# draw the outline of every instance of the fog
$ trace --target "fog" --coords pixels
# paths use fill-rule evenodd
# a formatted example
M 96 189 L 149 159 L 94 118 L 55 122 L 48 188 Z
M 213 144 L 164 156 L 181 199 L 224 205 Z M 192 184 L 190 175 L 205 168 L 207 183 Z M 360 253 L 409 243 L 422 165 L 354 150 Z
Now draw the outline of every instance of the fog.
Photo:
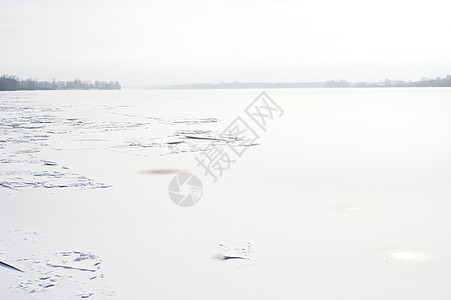
M 387 78 L 410 80 L 448 75 L 451 65 L 451 41 L 448 37 L 451 20 L 447 15 L 449 3 L 443 0 L 421 1 L 381 1 L 375 2 L 350 0 L 340 1 L 325 0 L 312 2 L 284 0 L 280 1 L 231 1 L 181 0 L 159 1 L 34 1 L 28 0 L 10 1 L 0 0 L 0 73 L 16 75 L 23 78 L 70 80 L 77 78 L 89 80 L 118 80 L 125 86 L 202 82 L 241 81 L 267 81 L 271 82 L 292 81 L 319 81 L 335 79 L 375 81 Z

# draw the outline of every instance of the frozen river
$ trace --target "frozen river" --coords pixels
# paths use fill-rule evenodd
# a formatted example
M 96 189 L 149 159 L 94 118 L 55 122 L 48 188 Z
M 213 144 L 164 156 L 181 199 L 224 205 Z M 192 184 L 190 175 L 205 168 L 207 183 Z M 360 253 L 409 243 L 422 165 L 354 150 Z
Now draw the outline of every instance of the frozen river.
M 0 92 L 0 261 L 24 272 L 0 264 L 0 299 L 365 299 L 450 299 L 451 292 L 451 88 L 368 89 L 267 89 L 266 106 L 260 106 L 260 115 L 250 113 L 261 90 L 156 90 Z M 196 174 L 202 184 L 199 202 L 189 207 L 176 206 L 167 191 L 170 183 L 178 173 Z M 224 168 L 205 169 L 199 161 L 213 156 L 212 145 Z M 225 136 L 239 121 L 255 138 Z

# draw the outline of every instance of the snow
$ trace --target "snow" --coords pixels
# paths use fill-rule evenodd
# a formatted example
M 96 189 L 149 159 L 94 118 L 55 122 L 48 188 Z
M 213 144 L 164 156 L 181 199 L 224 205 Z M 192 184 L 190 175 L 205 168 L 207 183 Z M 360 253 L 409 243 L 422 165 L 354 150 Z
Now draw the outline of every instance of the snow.
M 212 142 L 218 147 L 241 146 L 243 141 L 219 138 L 223 130 L 260 94 L 259 90 L 72 91 L 0 92 L 0 261 L 24 271 L 0 265 L 0 299 L 386 299 L 449 299 L 451 270 L 450 215 L 451 115 L 450 88 L 437 89 L 277 89 L 266 91 L 284 110 L 284 115 L 269 122 L 267 132 L 257 131 L 262 137 L 245 151 L 215 183 L 197 164 L 195 157 Z M 203 194 L 199 202 L 190 207 L 178 207 L 169 198 L 168 187 L 175 174 L 193 172 L 203 181 Z

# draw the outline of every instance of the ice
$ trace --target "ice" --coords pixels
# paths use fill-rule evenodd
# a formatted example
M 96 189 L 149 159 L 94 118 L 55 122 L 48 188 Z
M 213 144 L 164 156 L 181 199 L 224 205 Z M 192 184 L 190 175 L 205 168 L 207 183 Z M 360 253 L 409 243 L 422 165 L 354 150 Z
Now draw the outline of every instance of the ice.
M 186 137 L 196 135 L 197 139 L 206 138 L 211 138 L 215 135 L 212 130 L 198 129 L 190 129 L 194 126 L 205 125 L 218 122 L 217 118 L 186 118 L 182 120 L 175 118 L 161 118 L 139 115 L 137 106 L 110 106 L 100 105 L 94 108 L 96 113 L 92 114 L 93 107 L 85 109 L 71 105 L 60 105 L 54 102 L 38 103 L 30 100 L 30 94 L 19 97 L 15 96 L 11 93 L 1 93 L 0 98 L 0 110 L 2 114 L 0 118 L 0 136 L 4 137 L 0 142 L 0 156 L 2 164 L 11 164 L 0 169 L 1 187 L 18 190 L 29 187 L 36 188 L 58 188 L 93 189 L 110 187 L 110 184 L 86 177 L 76 172 L 71 171 L 70 167 L 62 166 L 52 158 L 51 153 L 57 151 L 93 151 L 105 148 L 111 151 L 140 156 L 163 155 L 202 151 L 207 145 Z M 138 129 L 152 128 L 144 131 Z M 160 128 L 155 132 L 151 129 Z M 160 134 L 166 132 L 165 136 Z
M 251 120 L 245 119 L 261 137 L 218 178 L 215 183 L 194 160 L 209 145 L 238 147 L 243 142 L 218 138 L 237 116 L 245 116 L 244 108 L 261 92 L 256 90 L 110 91 L 55 91 L 0 93 L 0 261 L 24 272 L 0 265 L 0 298 L 10 300 L 37 299 L 304 299 L 448 299 L 450 295 L 451 245 L 449 239 L 451 225 L 450 210 L 451 153 L 450 89 L 387 89 L 280 89 L 266 91 L 284 110 L 284 116 L 269 123 L 265 133 Z M 168 193 L 169 182 L 181 172 L 196 174 L 202 182 L 202 198 L 192 207 L 179 207 L 172 202 Z
M 100 257 L 90 252 L 72 251 L 53 252 L 46 244 L 45 239 L 36 232 L 25 232 L 21 230 L 1 232 L 0 246 L 2 250 L 0 254 L 0 261 L 5 261 L 23 271 L 8 270 L 8 277 L 9 289 L 14 290 L 18 299 L 26 298 L 28 299 L 55 298 L 59 295 L 64 295 L 64 299 L 80 299 L 87 295 L 93 296 L 93 299 L 117 299 L 116 294 L 105 281 L 101 266 L 102 262 Z

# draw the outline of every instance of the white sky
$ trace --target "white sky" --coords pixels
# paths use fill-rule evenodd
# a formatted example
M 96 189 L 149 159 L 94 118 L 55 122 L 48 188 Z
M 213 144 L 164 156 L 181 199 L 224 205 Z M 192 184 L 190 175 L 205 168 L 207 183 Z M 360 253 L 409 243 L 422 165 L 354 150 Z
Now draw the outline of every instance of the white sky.
M 451 74 L 451 20 L 449 16 L 451 2 L 443 0 L 415 1 L 382 0 L 378 1 L 334 0 L 301 1 L 287 0 L 270 1 L 264 0 L 238 0 L 216 1 L 198 0 L 124 1 L 72 0 L 66 1 L 0 0 L 0 73 L 17 75 L 22 78 L 71 80 L 75 78 L 97 80 L 118 80 L 125 85 L 234 81 L 268 81 L 273 82 L 292 81 L 320 81 L 340 78 L 352 81 L 375 81 L 387 78 L 408 80 Z

